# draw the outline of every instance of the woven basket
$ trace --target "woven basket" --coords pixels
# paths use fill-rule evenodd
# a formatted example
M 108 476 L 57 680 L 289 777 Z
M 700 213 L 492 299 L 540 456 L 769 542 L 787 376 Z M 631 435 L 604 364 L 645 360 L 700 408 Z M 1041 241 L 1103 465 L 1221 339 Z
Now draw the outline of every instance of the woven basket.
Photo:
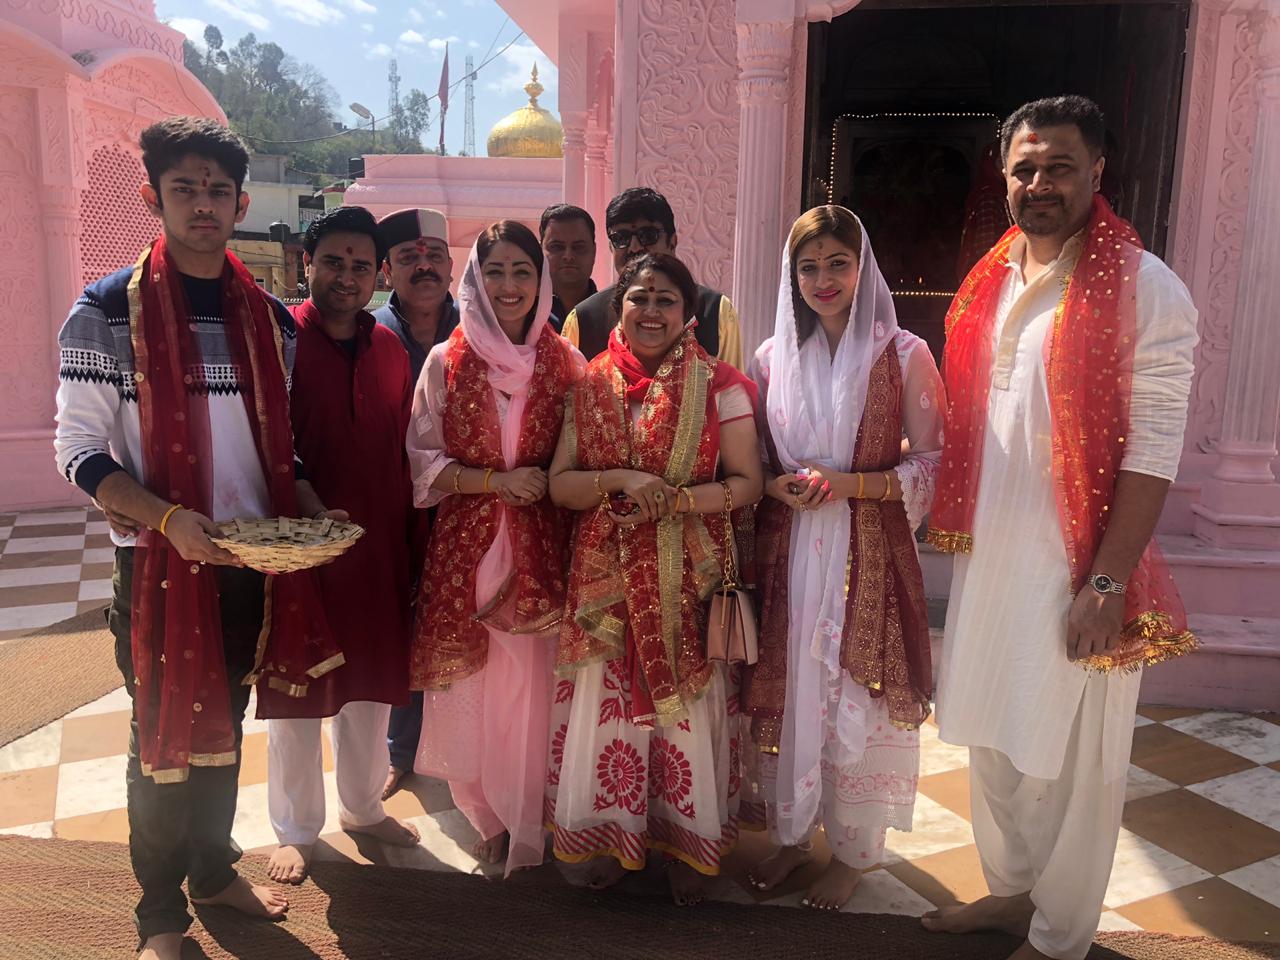
M 237 519 L 217 525 L 220 536 L 212 538 L 212 542 L 233 554 L 247 566 L 265 573 L 282 574 L 315 567 L 334 560 L 352 546 L 366 532 L 359 525 L 330 519 L 279 518 Z

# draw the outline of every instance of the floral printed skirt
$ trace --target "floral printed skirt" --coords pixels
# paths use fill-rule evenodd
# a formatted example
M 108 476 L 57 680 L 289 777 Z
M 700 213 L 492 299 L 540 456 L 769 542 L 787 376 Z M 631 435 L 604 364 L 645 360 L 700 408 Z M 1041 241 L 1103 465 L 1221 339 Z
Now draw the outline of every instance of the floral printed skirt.
M 600 856 L 612 856 L 629 870 L 643 869 L 648 849 L 680 860 L 705 875 L 718 875 L 721 859 L 737 839 L 741 780 L 739 764 L 740 733 L 737 670 L 716 669 L 703 695 L 690 706 L 686 717 L 673 725 L 648 727 L 632 724 L 630 685 L 622 670 L 621 659 L 584 666 L 572 678 L 558 681 L 551 722 L 552 740 L 547 775 L 546 820 L 554 835 L 554 852 L 561 861 L 578 862 Z

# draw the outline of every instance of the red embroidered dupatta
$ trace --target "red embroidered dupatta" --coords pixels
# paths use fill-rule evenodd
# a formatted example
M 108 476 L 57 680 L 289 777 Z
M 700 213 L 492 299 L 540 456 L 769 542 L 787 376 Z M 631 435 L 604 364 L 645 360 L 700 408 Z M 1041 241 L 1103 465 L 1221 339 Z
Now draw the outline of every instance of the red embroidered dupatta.
M 573 614 L 562 622 L 557 665 L 563 674 L 595 660 L 623 657 L 633 693 L 633 722 L 668 724 L 683 716 L 686 704 L 700 695 L 712 675 L 705 651 L 706 601 L 722 577 L 724 515 L 678 514 L 630 527 L 615 526 L 602 509 L 579 514 L 570 573 L 567 609 Z M 755 399 L 754 384 L 729 365 L 712 360 L 687 331 L 651 378 L 614 328 L 607 351 L 592 361 L 566 412 L 564 428 L 577 470 L 633 469 L 663 477 L 675 487 L 715 481 L 719 450 L 719 420 L 715 395 L 738 383 Z M 643 404 L 638 422 L 633 429 L 626 401 Z
M 1105 530 L 1128 430 L 1136 327 L 1136 280 L 1144 247 L 1130 224 L 1118 217 L 1100 195 L 1095 195 L 1081 253 L 1059 301 L 1052 331 L 1044 346 L 1053 432 L 1052 444 L 1056 499 L 1075 593 L 1084 586 Z M 944 450 L 930 522 L 929 540 L 943 552 L 970 552 L 982 460 L 992 371 L 993 328 L 1012 244 L 1021 232 L 1015 225 L 965 278 L 947 315 L 943 374 L 949 399 Z M 1084 666 L 1102 671 L 1157 663 L 1190 651 L 1195 645 L 1176 586 L 1153 538 L 1128 583 L 1121 650 L 1114 656 L 1095 656 Z
M 486 664 L 489 626 L 507 633 L 538 633 L 556 626 L 563 613 L 571 518 L 546 497 L 529 507 L 506 507 L 496 493 L 447 497 L 438 507 L 420 591 L 419 614 L 411 655 L 411 688 L 437 690 L 477 672 Z M 443 419 L 447 455 L 467 466 L 505 470 L 498 412 L 484 361 L 475 353 L 459 327 L 449 338 L 446 359 L 447 396 Z M 568 394 L 578 373 L 566 342 L 547 325 L 538 340 L 534 374 L 525 407 L 516 466 L 549 466 L 556 447 Z M 475 572 L 494 540 L 505 508 L 513 550 L 513 570 L 507 583 L 483 610 L 477 609 Z
M 855 682 L 867 688 L 874 699 L 885 698 L 890 721 L 901 729 L 916 729 L 928 716 L 933 687 L 930 644 L 923 579 L 903 501 L 849 500 L 852 517 L 849 555 L 844 575 L 845 613 L 840 662 Z M 769 498 L 757 512 L 756 525 L 760 607 L 760 661 L 746 672 L 742 711 L 752 718 L 753 740 L 762 751 L 778 753 L 786 697 L 793 509 Z M 870 371 L 865 410 L 859 426 L 853 462 L 855 472 L 880 472 L 894 468 L 902 461 L 902 370 L 894 344 L 888 345 Z M 775 473 L 783 473 L 771 437 L 767 444 Z
M 140 758 L 143 772 L 161 782 L 183 782 L 190 766 L 231 765 L 236 759 L 214 568 L 185 561 L 159 532 L 145 529 L 138 537 L 132 600 L 132 649 Z M 134 351 L 145 485 L 156 495 L 209 516 L 212 502 L 212 461 L 207 389 L 194 383 L 204 364 L 181 279 L 161 237 L 140 256 L 128 286 L 131 340 Z M 281 337 L 272 306 L 241 262 L 228 251 L 221 279 L 224 327 L 273 509 L 278 515 L 297 516 L 293 447 Z M 344 662 L 323 615 L 312 571 L 266 577 L 264 617 L 254 669 L 245 682 L 253 683 L 265 672 L 272 686 L 298 697 L 305 694 L 308 683 Z

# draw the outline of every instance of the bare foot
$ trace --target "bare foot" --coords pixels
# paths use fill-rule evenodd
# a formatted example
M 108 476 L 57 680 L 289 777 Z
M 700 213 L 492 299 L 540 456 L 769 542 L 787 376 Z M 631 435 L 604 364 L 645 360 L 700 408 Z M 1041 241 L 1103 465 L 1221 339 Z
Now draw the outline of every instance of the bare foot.
M 668 878 L 674 902 L 677 906 L 689 906 L 699 904 L 706 897 L 706 877 L 682 861 L 677 860 L 671 863 L 668 869 Z
M 861 871 L 843 863 L 833 856 L 824 872 L 815 880 L 801 901 L 802 905 L 815 909 L 836 911 L 841 909 L 852 896 L 861 879 Z
M 307 844 L 294 845 L 280 844 L 270 857 L 267 869 L 268 877 L 278 883 L 301 884 L 307 875 L 312 857 L 313 845 Z
M 1028 893 L 1011 897 L 998 897 L 990 895 L 970 904 L 945 906 L 925 914 L 922 918 L 922 925 L 931 932 L 955 933 L 961 934 L 983 931 L 996 931 L 1026 938 L 1035 908 Z
M 387 800 L 400 790 L 403 778 L 407 775 L 407 771 L 401 770 L 394 766 L 390 766 L 381 796 L 382 801 Z
M 238 876 L 229 886 L 216 896 L 202 899 L 191 899 L 194 904 L 211 906 L 224 905 L 237 910 L 249 916 L 276 919 L 282 917 L 288 909 L 288 901 L 284 892 L 271 887 L 251 884 L 244 876 Z
M 479 839 L 473 846 L 472 852 L 476 859 L 486 863 L 495 864 L 500 863 L 505 856 L 508 837 L 507 831 L 503 831 L 489 839 Z
M 149 937 L 144 943 L 138 956 L 138 960 L 180 960 L 181 948 L 184 937 L 183 933 L 164 933 Z
M 393 846 L 410 847 L 417 846 L 420 841 L 420 833 L 416 827 L 387 815 L 381 822 L 367 826 L 353 826 L 340 821 L 341 828 L 348 833 L 363 834 Z
M 585 878 L 585 885 L 589 888 L 595 890 L 604 890 L 613 886 L 622 880 L 629 871 L 618 861 L 610 856 L 595 858 Z
M 1047 955 L 1039 951 L 1028 942 L 1024 942 L 1010 957 L 1009 960 L 1052 960 Z
M 812 845 L 807 849 L 794 845 L 781 847 L 763 860 L 748 875 L 749 884 L 761 891 L 773 890 L 796 870 L 812 860 Z

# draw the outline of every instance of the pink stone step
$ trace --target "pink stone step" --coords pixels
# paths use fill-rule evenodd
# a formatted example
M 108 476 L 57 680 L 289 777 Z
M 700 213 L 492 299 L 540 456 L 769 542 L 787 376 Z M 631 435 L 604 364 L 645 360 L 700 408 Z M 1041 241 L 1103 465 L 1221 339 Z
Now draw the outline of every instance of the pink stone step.
M 1245 711 L 1280 711 L 1280 618 L 1248 618 L 1218 615 L 1191 615 L 1190 627 L 1200 640 L 1200 648 L 1193 653 L 1145 670 L 1140 697 L 1141 703 L 1171 706 Z

